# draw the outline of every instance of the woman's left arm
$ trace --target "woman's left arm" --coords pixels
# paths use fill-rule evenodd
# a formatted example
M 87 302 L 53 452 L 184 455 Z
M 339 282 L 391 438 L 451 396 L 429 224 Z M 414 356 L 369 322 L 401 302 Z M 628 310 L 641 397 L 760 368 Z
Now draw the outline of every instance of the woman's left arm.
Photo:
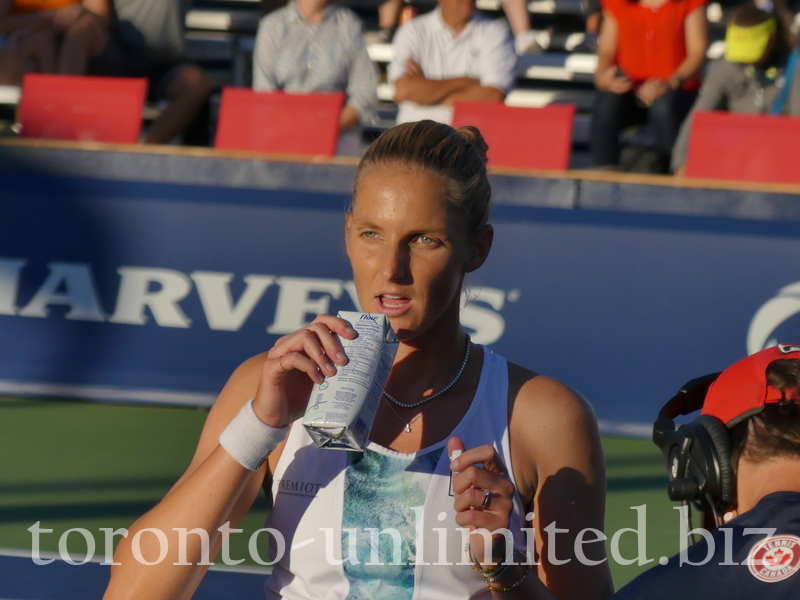
M 614 592 L 605 549 L 603 529 L 606 485 L 604 459 L 595 417 L 588 403 L 558 381 L 534 374 L 510 364 L 510 425 L 511 463 L 517 490 L 527 514 L 533 513 L 533 523 L 525 524 L 535 532 L 534 567 L 523 564 L 515 557 L 514 565 L 499 571 L 505 552 L 505 543 L 499 532 L 510 526 L 514 491 L 508 470 L 492 445 L 466 449 L 459 438 L 451 438 L 447 447 L 451 457 L 456 449 L 462 452 L 451 464 L 457 524 L 471 531 L 478 530 L 491 535 L 492 549 L 484 547 L 488 540 L 481 535 L 470 535 L 470 550 L 486 575 L 498 577 L 486 581 L 488 588 L 498 590 L 492 595 L 499 600 L 603 600 Z
M 606 553 L 604 527 L 606 488 L 605 462 L 595 415 L 588 402 L 562 383 L 544 376 L 530 378 L 528 372 L 518 367 L 509 370 L 512 393 L 518 387 L 511 410 L 510 419 L 511 454 L 517 486 L 529 512 L 534 513 L 532 526 L 535 530 L 538 577 L 559 600 L 602 600 L 613 594 L 613 585 Z
M 705 3 L 691 12 L 686 19 L 684 25 L 685 31 L 686 57 L 667 82 L 674 88 L 678 88 L 684 82 L 696 76 L 705 62 L 708 45 L 708 27 Z

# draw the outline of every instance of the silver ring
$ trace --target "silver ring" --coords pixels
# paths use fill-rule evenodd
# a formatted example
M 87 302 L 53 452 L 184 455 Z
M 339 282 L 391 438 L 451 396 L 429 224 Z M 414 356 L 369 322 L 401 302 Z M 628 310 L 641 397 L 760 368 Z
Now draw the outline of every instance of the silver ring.
M 281 362 L 283 357 L 283 355 L 282 354 L 279 358 L 279 366 L 283 372 L 288 372 L 289 370 L 283 367 Z
M 484 498 L 480 506 L 483 509 L 487 509 L 490 505 L 490 491 L 486 489 L 483 489 Z

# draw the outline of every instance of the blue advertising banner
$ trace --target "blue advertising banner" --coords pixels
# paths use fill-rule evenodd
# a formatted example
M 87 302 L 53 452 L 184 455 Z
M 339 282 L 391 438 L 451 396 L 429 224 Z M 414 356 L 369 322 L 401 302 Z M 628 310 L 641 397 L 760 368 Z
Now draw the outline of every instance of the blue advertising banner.
M 6 152 L 0 176 L 0 393 L 209 406 L 233 369 L 250 356 L 268 349 L 276 338 L 303 326 L 320 313 L 354 309 L 355 290 L 343 247 L 343 224 L 354 169 L 347 165 L 279 165 L 282 177 L 268 176 L 268 164 L 230 165 L 221 160 L 183 158 L 183 169 L 217 170 L 216 186 L 201 174 L 181 176 L 161 157 L 122 156 L 82 160 L 81 153 L 51 155 L 43 169 L 24 152 Z M 800 341 L 800 198 L 783 195 L 495 176 L 495 244 L 488 263 L 468 281 L 471 299 L 461 317 L 473 338 L 521 365 L 566 381 L 591 401 L 606 431 L 646 435 L 659 407 L 688 379 L 723 368 L 748 353 L 780 341 Z M 117 169 L 120 160 L 136 161 L 136 170 Z

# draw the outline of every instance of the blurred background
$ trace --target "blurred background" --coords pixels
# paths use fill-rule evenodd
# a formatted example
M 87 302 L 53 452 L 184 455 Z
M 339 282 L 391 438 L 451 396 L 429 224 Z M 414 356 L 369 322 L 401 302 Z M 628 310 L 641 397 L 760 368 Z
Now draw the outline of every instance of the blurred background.
M 649 436 L 658 409 L 686 382 L 775 343 L 800 340 L 800 173 L 794 160 L 800 104 L 794 4 L 785 2 L 591 1 L 442 0 L 435 2 L 298 0 L 289 4 L 246 0 L 0 0 L 0 430 L 0 598 L 12 600 L 100 599 L 109 575 L 99 558 L 82 566 L 31 563 L 31 526 L 39 522 L 41 556 L 58 559 L 60 539 L 74 557 L 87 553 L 87 542 L 74 527 L 91 531 L 98 553 L 105 547 L 102 529 L 127 527 L 161 498 L 187 467 L 209 408 L 234 367 L 322 313 L 356 308 L 354 289 L 342 245 L 343 219 L 359 157 L 371 141 L 399 120 L 424 117 L 480 127 L 489 142 L 496 239 L 488 264 L 470 279 L 461 321 L 475 339 L 525 367 L 560 378 L 587 396 L 599 418 L 608 468 L 607 535 L 637 526 L 637 506 L 646 506 L 646 562 L 637 563 L 639 540 L 633 531 L 620 534 L 620 555 L 631 563 L 611 562 L 616 587 L 680 549 L 679 514 L 666 497 L 666 469 Z M 231 556 L 246 560 L 237 568 L 213 568 L 195 598 L 261 597 L 266 568 L 250 559 L 246 543 L 270 511 L 262 496 L 231 543 Z M 423 52 L 438 43 L 440 54 Z

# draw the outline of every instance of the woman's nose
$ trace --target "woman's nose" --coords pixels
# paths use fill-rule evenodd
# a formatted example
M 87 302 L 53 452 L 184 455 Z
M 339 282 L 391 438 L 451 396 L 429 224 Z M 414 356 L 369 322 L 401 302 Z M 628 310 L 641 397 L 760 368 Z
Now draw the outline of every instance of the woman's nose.
M 381 262 L 381 276 L 388 281 L 399 281 L 404 279 L 408 276 L 409 255 L 408 248 L 400 245 L 395 246 L 387 245 L 384 249 Z

